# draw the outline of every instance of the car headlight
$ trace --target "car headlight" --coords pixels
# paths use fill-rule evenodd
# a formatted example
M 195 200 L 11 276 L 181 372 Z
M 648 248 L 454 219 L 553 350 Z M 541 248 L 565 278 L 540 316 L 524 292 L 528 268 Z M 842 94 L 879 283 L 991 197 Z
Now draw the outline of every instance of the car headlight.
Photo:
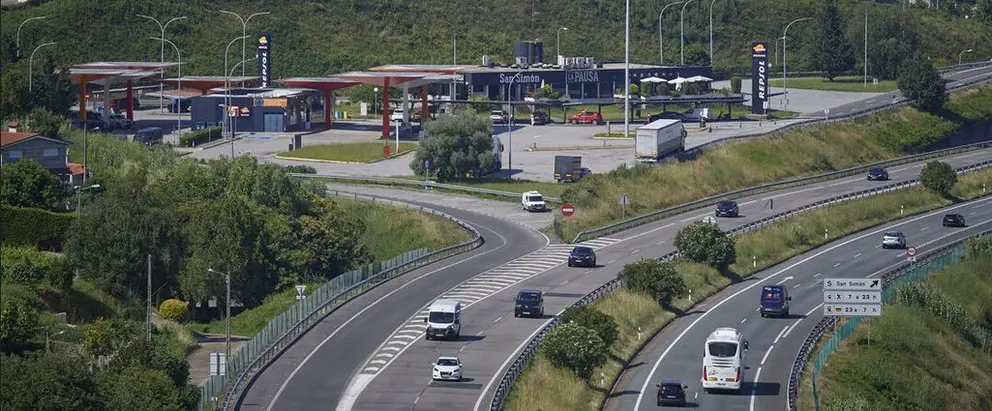
M 449 325 L 448 327 L 447 325 L 447 330 L 451 331 L 452 329 L 453 331 L 453 325 Z
M 440 372 L 438 368 L 437 370 L 436 366 L 433 370 L 433 372 Z

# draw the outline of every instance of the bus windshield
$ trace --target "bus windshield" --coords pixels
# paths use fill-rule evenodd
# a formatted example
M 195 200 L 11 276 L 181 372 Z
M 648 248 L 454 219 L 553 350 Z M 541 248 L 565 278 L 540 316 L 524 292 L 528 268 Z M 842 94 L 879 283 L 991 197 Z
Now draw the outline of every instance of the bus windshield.
M 737 352 L 737 344 L 733 342 L 712 342 L 708 344 L 709 354 L 711 356 L 721 358 L 730 358 L 736 356 Z

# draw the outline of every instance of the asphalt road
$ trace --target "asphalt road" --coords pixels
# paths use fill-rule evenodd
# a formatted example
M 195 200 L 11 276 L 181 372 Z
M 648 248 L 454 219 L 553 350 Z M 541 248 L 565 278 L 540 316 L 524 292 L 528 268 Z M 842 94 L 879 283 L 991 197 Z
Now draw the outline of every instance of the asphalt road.
M 986 198 L 903 219 L 837 240 L 759 273 L 745 281 L 727 288 L 696 307 L 686 316 L 679 318 L 659 333 L 633 361 L 615 390 L 605 410 L 656 410 L 655 386 L 661 379 L 678 379 L 688 385 L 687 398 L 695 410 L 730 411 L 767 411 L 787 409 L 788 382 L 795 355 L 809 331 L 823 316 L 823 278 L 856 278 L 875 277 L 905 261 L 905 250 L 881 249 L 881 233 L 890 229 L 901 230 L 907 235 L 908 246 L 915 246 L 920 253 L 992 228 L 992 198 Z M 750 341 L 750 349 L 745 358 L 744 382 L 739 393 L 703 393 L 700 382 L 701 363 L 700 350 L 709 333 L 719 327 L 735 327 Z M 787 285 L 792 300 L 789 318 L 761 317 L 757 308 L 762 285 Z M 966 228 L 942 228 L 942 216 L 951 210 L 964 215 L 968 224 Z
M 605 266 L 593 269 L 570 268 L 563 266 L 565 257 L 550 255 L 536 267 L 525 263 L 515 262 L 482 275 L 489 276 L 515 268 L 532 269 L 534 274 L 500 289 L 476 289 L 469 297 L 457 290 L 444 294 L 463 300 L 462 340 L 458 341 L 426 341 L 407 327 L 418 322 L 424 303 L 411 303 L 394 309 L 408 315 L 406 325 L 397 328 L 387 340 L 368 338 L 362 344 L 399 344 L 384 363 L 375 364 L 374 370 L 365 369 L 353 378 L 337 410 L 470 410 L 486 408 L 500 372 L 541 325 L 585 294 L 615 277 L 621 267 L 642 257 L 656 257 L 673 250 L 672 242 L 678 230 L 689 223 L 712 214 L 711 210 L 698 210 L 624 232 L 611 238 L 597 251 L 598 260 Z M 839 195 L 885 184 L 866 181 L 862 175 L 804 187 L 739 199 L 741 218 L 720 218 L 719 225 L 726 230 L 790 209 Z M 546 319 L 513 318 L 512 303 L 517 291 L 525 289 L 542 289 L 546 294 L 545 307 Z M 457 354 L 465 365 L 465 381 L 460 383 L 436 383 L 430 381 L 430 363 L 439 356 Z M 955 167 L 976 163 L 992 155 L 992 149 L 986 149 L 943 159 Z M 918 175 L 922 162 L 889 169 L 892 182 L 911 180 Z M 320 381 L 310 381 L 310 392 L 318 392 L 325 388 Z M 312 407 L 326 402 L 309 401 Z M 369 365 L 376 360 L 371 356 L 365 364 Z M 554 258 L 558 265 L 548 266 Z M 774 209 L 768 207 L 773 199 Z M 284 406 L 279 409 L 298 409 Z
M 479 231 L 486 241 L 482 246 L 470 252 L 456 256 L 405 274 L 386 283 L 349 302 L 323 319 L 268 367 L 250 384 L 238 405 L 240 410 L 301 410 L 324 409 L 330 404 L 335 404 L 349 379 L 380 342 L 387 338 L 391 332 L 405 322 L 410 312 L 431 301 L 446 290 L 480 273 L 544 247 L 549 240 L 543 234 L 510 221 L 442 206 L 406 201 L 439 210 L 469 223 Z

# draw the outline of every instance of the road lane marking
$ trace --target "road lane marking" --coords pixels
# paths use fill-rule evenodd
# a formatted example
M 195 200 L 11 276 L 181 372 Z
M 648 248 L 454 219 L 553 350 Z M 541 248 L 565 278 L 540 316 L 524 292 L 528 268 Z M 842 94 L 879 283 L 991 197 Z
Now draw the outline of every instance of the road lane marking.
M 801 283 L 798 283 L 794 286 L 793 285 L 794 290 L 796 288 L 799 288 L 801 285 Z
M 760 365 L 764 365 L 767 359 L 771 353 L 774 348 L 774 344 L 770 346 L 763 357 L 760 363 Z
M 788 330 L 789 326 L 785 326 L 779 333 L 773 341 L 773 345 L 778 343 L 779 340 L 786 331 Z
M 753 387 L 750 399 L 750 403 L 749 410 L 754 411 L 755 409 L 755 403 L 759 378 L 762 369 L 763 368 L 759 367 L 756 373 L 753 381 L 754 381 Z
M 854 258 L 856 258 L 860 257 L 863 253 L 858 252 L 860 253 L 855 254 Z

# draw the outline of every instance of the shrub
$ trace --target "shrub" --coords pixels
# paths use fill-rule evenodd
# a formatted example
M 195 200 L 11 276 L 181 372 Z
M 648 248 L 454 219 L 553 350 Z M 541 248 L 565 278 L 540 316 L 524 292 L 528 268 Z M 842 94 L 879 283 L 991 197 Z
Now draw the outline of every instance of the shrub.
M 27 343 L 37 332 L 38 328 L 39 312 L 28 300 L 15 295 L 7 294 L 0 302 L 0 350 L 6 353 L 17 352 L 25 348 Z
M 34 207 L 46 209 L 56 209 L 60 207 L 66 193 L 65 187 L 57 176 L 33 159 L 28 158 L 4 165 L 0 171 L 0 204 L 7 206 L 26 207 Z
M 607 347 L 612 346 L 619 336 L 619 330 L 616 321 L 610 316 L 598 310 L 585 306 L 573 306 L 565 310 L 561 317 L 563 323 L 573 322 L 579 325 L 597 332 L 596 333 Z
M 51 257 L 35 250 L 29 247 L 0 247 L 0 257 L 2 257 L 2 261 L 0 261 L 0 275 L 4 280 L 27 285 L 35 285 L 39 284 L 51 267 Z
M 966 250 L 966 254 L 969 258 L 982 259 L 980 258 L 992 259 L 992 235 L 984 235 L 982 236 L 975 236 L 967 239 L 965 243 Z
M 316 174 L 317 172 L 315 168 L 310 166 L 304 165 L 291 165 L 283 167 L 287 173 L 308 174 Z
M 682 256 L 694 262 L 706 263 L 715 268 L 724 268 L 736 260 L 736 253 L 733 240 L 726 235 L 716 224 L 703 221 L 696 221 L 678 232 L 675 242 L 675 245 Z
M 0 219 L 3 223 L 0 232 L 0 243 L 11 246 L 25 246 L 38 247 L 44 245 L 46 249 L 60 249 L 68 229 L 75 219 L 75 213 L 56 213 L 40 209 L 34 208 L 0 206 Z
M 170 299 L 163 301 L 159 308 L 159 314 L 162 318 L 173 321 L 180 322 L 184 321 L 187 318 L 188 312 L 187 304 L 182 301 L 177 299 Z
M 742 78 L 739 76 L 732 76 L 730 80 L 731 87 L 731 91 L 736 94 L 741 92 L 742 82 Z
M 624 266 L 617 276 L 624 281 L 626 287 L 636 292 L 640 292 L 650 295 L 665 307 L 669 307 L 674 299 L 687 292 L 687 287 L 672 263 L 646 258 Z
M 588 378 L 594 368 L 604 363 L 608 354 L 607 347 L 594 330 L 579 325 L 573 322 L 569 322 L 555 328 L 547 334 L 544 340 L 543 349 L 551 363 L 557 366 L 568 370 L 582 378 Z
M 925 165 L 921 173 L 921 184 L 925 187 L 941 195 L 946 196 L 957 182 L 957 175 L 953 168 L 947 163 L 939 161 L 931 161 Z
M 180 145 L 186 147 L 191 147 L 212 141 L 213 140 L 218 139 L 222 137 L 222 131 L 221 127 L 209 127 L 184 134 L 180 139 Z

